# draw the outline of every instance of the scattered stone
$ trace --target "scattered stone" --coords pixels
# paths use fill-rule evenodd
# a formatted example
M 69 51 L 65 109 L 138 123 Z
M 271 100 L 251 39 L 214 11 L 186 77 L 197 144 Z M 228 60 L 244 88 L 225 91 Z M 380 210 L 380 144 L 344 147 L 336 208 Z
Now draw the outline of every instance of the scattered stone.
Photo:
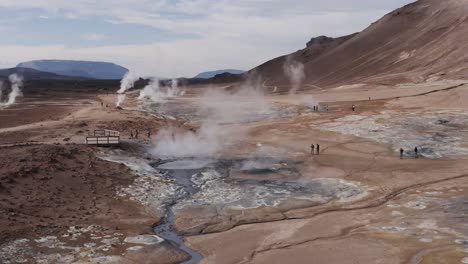
M 405 204 L 406 209 L 407 208 L 419 210 L 422 210 L 426 208 L 427 206 L 424 202 L 418 201 L 412 201 Z
M 433 239 L 429 238 L 421 238 L 420 241 L 424 243 L 432 243 L 433 241 Z
M 402 212 L 398 211 L 392 211 L 391 215 L 394 216 L 404 216 L 404 214 Z
M 78 126 L 79 127 L 86 127 L 89 125 L 85 122 L 83 121 L 79 123 Z
M 462 245 L 468 245 L 468 239 L 456 239 L 454 242 L 457 244 Z
M 158 244 L 164 241 L 165 240 L 155 235 L 139 235 L 141 236 L 127 237 L 125 238 L 124 242 L 134 244 L 151 245 Z
M 144 246 L 135 246 L 127 248 L 127 251 L 138 251 L 144 248 L 142 247 Z
M 101 242 L 101 243 L 111 246 L 115 247 L 116 246 L 120 244 L 120 242 L 119 238 L 110 238 L 106 239 L 103 239 Z
M 395 226 L 385 226 L 381 228 L 384 230 L 394 232 L 402 232 L 406 230 L 406 228 Z

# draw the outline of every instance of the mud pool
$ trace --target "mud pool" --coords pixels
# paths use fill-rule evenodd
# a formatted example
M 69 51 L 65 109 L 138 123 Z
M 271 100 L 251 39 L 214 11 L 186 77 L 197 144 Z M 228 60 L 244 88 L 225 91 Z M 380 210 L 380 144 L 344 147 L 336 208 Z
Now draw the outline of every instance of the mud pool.
M 183 159 L 153 160 L 141 157 L 133 156 L 121 151 L 112 151 L 105 153 L 101 153 L 100 157 L 106 160 L 124 164 L 138 175 L 133 185 L 118 191 L 119 195 L 131 199 L 158 210 L 164 212 L 164 219 L 153 229 L 156 235 L 191 256 L 190 260 L 185 263 L 197 263 L 201 258 L 200 254 L 187 247 L 184 243 L 183 237 L 173 230 L 174 221 L 182 211 L 188 208 L 205 207 L 214 208 L 218 211 L 232 210 L 237 211 L 259 208 L 273 208 L 280 207 L 288 201 L 306 201 L 308 206 L 324 204 L 333 201 L 347 202 L 359 199 L 367 194 L 364 188 L 355 183 L 348 182 L 340 179 L 326 178 L 321 178 L 305 181 L 300 180 L 302 176 L 300 171 L 296 167 L 297 163 L 286 160 L 279 160 L 268 157 L 260 157 L 231 160 L 213 159 Z
M 272 104 L 267 107 L 259 109 L 257 106 L 252 106 L 255 102 L 251 105 L 247 103 L 244 107 L 239 107 L 235 114 L 226 116 L 216 116 L 216 112 L 211 109 L 200 109 L 200 106 L 194 103 L 171 102 L 157 103 L 149 103 L 139 106 L 136 110 L 147 112 L 155 115 L 155 116 L 173 119 L 177 118 L 189 122 L 195 122 L 203 120 L 208 116 L 213 116 L 217 120 L 221 120 L 222 124 L 250 123 L 252 122 L 297 116 L 302 113 L 308 113 L 313 112 L 312 106 L 304 105 L 277 104 Z
M 173 201 L 165 206 L 165 215 L 161 223 L 154 227 L 155 234 L 172 244 L 172 245 L 188 254 L 190 256 L 189 260 L 182 263 L 187 264 L 191 264 L 198 263 L 203 257 L 197 252 L 188 247 L 184 244 L 183 237 L 174 232 L 172 227 L 175 217 L 172 207 L 176 204 L 178 200 L 184 199 L 186 197 L 191 195 L 197 191 L 194 187 L 190 182 L 190 177 L 193 173 L 197 173 L 196 169 L 187 168 L 187 165 L 192 165 L 189 163 L 184 167 L 188 169 L 180 169 L 176 170 L 168 171 L 167 172 L 171 179 L 175 181 L 183 190 L 183 192 L 179 192 L 177 197 L 175 197 Z
M 307 181 L 297 181 L 301 176 L 300 172 L 296 170 L 293 162 L 276 160 L 267 158 L 256 158 L 258 159 L 234 160 L 220 160 L 214 161 L 187 159 L 172 161 L 162 161 L 152 164 L 165 178 L 176 181 L 177 185 L 183 187 L 183 192 L 179 194 L 175 205 L 176 209 L 194 205 L 199 206 L 207 205 L 222 208 L 226 207 L 242 209 L 255 208 L 263 206 L 274 207 L 289 199 L 306 200 L 323 203 L 338 199 L 344 201 L 354 199 L 365 192 L 356 184 L 337 179 L 318 179 Z M 270 180 L 279 172 L 288 175 L 292 179 L 277 180 L 279 179 Z M 234 171 L 247 174 L 248 178 L 231 177 Z M 193 167 L 178 167 L 182 164 L 189 164 Z
M 155 227 L 155 234 L 169 241 L 192 257 L 187 263 L 196 263 L 201 259 L 201 255 L 184 245 L 183 238 L 173 231 L 172 226 L 178 211 L 186 207 L 197 206 L 215 206 L 218 211 L 226 207 L 239 210 L 264 206 L 274 207 L 289 199 L 308 200 L 321 204 L 337 199 L 352 199 L 362 194 L 363 190 L 356 185 L 341 180 L 331 179 L 319 179 L 308 182 L 285 181 L 273 180 L 235 179 L 230 177 L 231 170 L 239 170 L 249 174 L 273 174 L 282 171 L 294 171 L 299 177 L 299 172 L 295 171 L 291 162 L 274 160 L 267 158 L 261 158 L 250 160 L 200 160 L 192 159 L 172 160 L 155 162 L 151 165 L 159 170 L 162 176 L 174 182 L 183 189 L 176 194 L 173 201 L 165 207 L 166 213 L 165 217 L 161 224 Z

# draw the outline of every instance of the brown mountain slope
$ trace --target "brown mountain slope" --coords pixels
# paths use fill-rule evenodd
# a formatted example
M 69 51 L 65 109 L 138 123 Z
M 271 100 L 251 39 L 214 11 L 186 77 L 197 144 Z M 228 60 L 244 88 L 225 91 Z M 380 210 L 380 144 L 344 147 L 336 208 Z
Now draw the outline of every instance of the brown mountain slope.
M 305 76 L 304 89 L 317 86 L 326 87 L 356 83 L 370 83 L 389 84 L 405 82 L 419 82 L 433 77 L 458 78 L 464 78 L 468 77 L 468 4 L 468 0 L 420 0 L 412 4 L 407 5 L 388 14 L 363 31 L 357 34 L 335 39 L 322 37 L 312 40 L 306 48 L 289 55 L 294 59 L 305 64 Z M 249 73 L 262 76 L 265 86 L 288 87 L 289 83 L 283 72 L 283 65 L 287 56 L 283 56 L 270 61 L 253 69 Z

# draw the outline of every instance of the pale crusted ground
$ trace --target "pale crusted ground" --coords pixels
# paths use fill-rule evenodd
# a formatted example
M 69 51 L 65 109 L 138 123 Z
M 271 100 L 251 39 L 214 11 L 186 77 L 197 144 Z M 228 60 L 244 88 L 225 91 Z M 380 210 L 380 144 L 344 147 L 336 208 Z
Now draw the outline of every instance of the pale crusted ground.
M 267 96 L 267 100 L 280 110 L 286 109 L 288 114 L 241 124 L 226 124 L 225 129 L 247 133 L 240 141 L 228 146 L 222 156 L 226 158 L 248 157 L 264 148 L 270 156 L 294 162 L 297 174 L 280 174 L 263 175 L 262 180 L 290 180 L 299 185 L 306 185 L 317 180 L 328 179 L 332 182 L 353 183 L 366 192 L 350 200 L 336 197 L 323 203 L 298 197 L 284 200 L 281 195 L 295 196 L 283 190 L 274 193 L 282 199 L 258 207 L 252 201 L 226 206 L 231 202 L 266 194 L 272 189 L 252 188 L 242 196 L 242 188 L 208 174 L 205 178 L 193 179 L 203 191 L 180 204 L 176 212 L 176 227 L 181 233 L 194 235 L 186 239 L 188 245 L 203 254 L 203 263 L 462 263 L 468 256 L 467 200 L 468 190 L 468 166 L 466 154 L 466 108 L 462 102 L 466 95 L 464 81 L 439 81 L 431 83 L 378 87 L 362 85 L 340 87 L 326 91 L 314 91 L 298 96 Z M 120 111 L 94 102 L 76 106 L 75 111 L 56 120 L 46 120 L 0 129 L 3 144 L 34 142 L 44 144 L 81 143 L 86 132 L 95 126 L 121 130 L 127 138 L 131 129 L 168 126 L 171 119 L 153 116 L 133 110 Z M 141 149 L 124 149 L 128 154 L 113 156 L 98 154 L 101 158 L 125 164 L 138 177 L 128 186 L 119 186 L 112 195 L 117 199 L 133 200 L 157 215 L 166 200 L 177 193 L 177 187 L 148 166 L 149 161 L 142 157 Z M 170 248 L 162 247 L 147 248 L 133 247 L 122 237 L 116 236 L 119 244 L 118 257 L 113 250 L 110 259 L 94 259 L 94 261 L 137 261 L 154 259 L 154 263 L 168 263 L 176 261 Z M 433 149 L 416 160 L 411 151 L 415 145 Z M 313 99 L 329 107 L 329 111 L 314 113 L 307 108 L 314 104 Z M 255 180 L 257 176 L 234 170 L 231 177 L 243 180 Z M 79 247 L 83 256 L 96 257 L 87 249 L 93 242 L 85 239 Z M 309 145 L 313 143 L 321 145 L 321 156 L 310 155 Z M 40 236 L 28 241 L 17 241 L 34 248 L 42 241 Z M 100 97 L 106 106 L 114 103 L 115 95 Z M 183 103 L 198 101 L 196 96 L 179 100 Z M 406 150 L 404 159 L 400 160 L 398 150 L 402 146 Z M 136 104 L 129 95 L 125 108 Z M 201 90 L 189 91 L 188 95 L 197 95 Z M 72 257 L 80 254 L 61 252 L 66 256 Z M 351 104 L 357 105 L 357 112 L 351 112 Z M 132 237 L 137 234 L 133 230 L 124 236 Z M 127 160 L 118 160 L 126 155 L 135 157 Z M 107 254 L 98 248 L 100 256 Z M 149 142 L 144 136 L 140 143 Z M 453 100 L 455 104 L 447 104 L 447 100 Z M 56 241 L 52 236 L 47 241 Z M 204 205 L 211 202 L 213 207 Z M 195 235 L 199 232 L 209 234 Z
M 251 126 L 249 141 L 253 143 L 260 142 L 264 145 L 281 148 L 305 162 L 299 167 L 304 178 L 313 179 L 324 177 L 339 178 L 359 183 L 368 187 L 369 195 L 359 202 L 344 204 L 337 203 L 289 211 L 284 214 L 288 220 L 242 225 L 221 233 L 188 237 L 188 244 L 206 256 L 202 263 L 463 263 L 468 255 L 468 206 L 468 178 L 466 158 L 465 106 L 458 104 L 447 108 L 447 101 L 456 94 L 467 95 L 464 86 L 457 86 L 464 81 L 448 81 L 442 82 L 394 87 L 343 87 L 311 94 L 324 105 L 329 105 L 331 111 L 322 113 L 307 113 L 296 117 L 258 123 Z M 417 159 L 413 158 L 412 148 L 425 144 L 432 146 L 440 155 Z M 320 143 L 323 150 L 321 156 L 310 156 L 308 146 L 312 143 Z M 279 96 L 270 100 L 283 103 L 297 103 L 300 97 Z M 435 122 L 450 117 L 455 129 L 449 131 Z M 373 136 L 373 130 L 397 130 L 399 133 L 382 133 Z M 424 102 L 429 96 L 437 98 L 427 109 Z M 445 142 L 431 136 L 437 133 L 446 133 Z M 406 148 L 404 159 L 399 159 L 399 147 Z M 357 112 L 351 112 L 351 104 L 357 105 Z

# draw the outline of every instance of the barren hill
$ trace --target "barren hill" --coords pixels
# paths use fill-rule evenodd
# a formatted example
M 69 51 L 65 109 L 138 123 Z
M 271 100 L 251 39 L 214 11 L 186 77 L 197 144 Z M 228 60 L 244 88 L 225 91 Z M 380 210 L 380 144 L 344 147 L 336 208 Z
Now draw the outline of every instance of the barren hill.
M 274 59 L 253 69 L 248 73 L 260 75 L 265 81 L 264 85 L 282 87 L 290 85 L 283 72 L 283 64 L 288 56 L 304 64 L 305 76 L 304 88 L 325 87 L 356 83 L 370 83 L 389 84 L 405 82 L 419 82 L 432 78 L 463 78 L 468 76 L 468 55 L 466 51 L 468 47 L 468 1 L 462 0 L 420 0 L 396 10 L 388 14 L 360 33 L 338 38 L 319 37 L 311 40 L 305 48 L 289 55 Z
M 88 78 L 59 75 L 54 73 L 46 72 L 28 68 L 16 67 L 17 68 L 1 69 L 0 70 L 0 79 L 7 79 L 9 75 L 13 74 L 17 74 L 22 76 L 23 77 L 27 80 L 85 80 L 90 78 Z
M 54 73 L 60 75 L 77 77 L 91 79 L 121 79 L 129 70 L 113 63 L 104 62 L 84 61 L 62 60 L 35 60 L 37 61 L 32 61 L 20 63 L 17 67 L 34 69 L 40 71 Z
M 244 72 L 245 71 L 234 69 L 224 69 L 222 70 L 209 71 L 205 72 L 199 74 L 192 78 L 197 79 L 207 79 L 215 77 L 217 75 L 226 73 L 233 74 L 240 74 Z

